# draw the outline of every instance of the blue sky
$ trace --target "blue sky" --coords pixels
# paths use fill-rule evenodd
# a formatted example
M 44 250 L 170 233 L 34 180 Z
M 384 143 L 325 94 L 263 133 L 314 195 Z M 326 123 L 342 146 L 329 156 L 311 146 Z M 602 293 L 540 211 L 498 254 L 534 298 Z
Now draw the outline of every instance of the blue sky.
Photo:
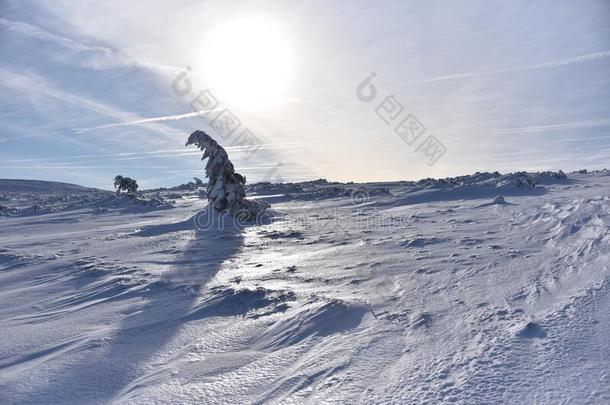
M 343 181 L 397 180 L 456 175 L 485 170 L 536 170 L 610 167 L 610 4 L 606 1 L 378 1 L 242 1 L 223 2 L 186 0 L 172 2 L 78 1 L 0 1 L 0 178 L 38 178 L 109 188 L 116 173 L 137 178 L 143 187 L 180 184 L 203 174 L 199 151 L 183 147 L 189 133 L 198 128 L 214 133 L 209 121 L 226 109 L 242 123 L 233 135 L 218 138 L 228 148 L 237 168 L 251 180 L 291 181 L 323 177 Z M 393 132 L 397 121 L 385 121 L 376 112 L 378 105 L 390 95 L 404 107 L 399 118 L 412 113 L 426 130 L 411 146 Z M 204 117 L 192 112 L 191 100 L 204 89 L 218 99 L 219 107 Z M 433 134 L 446 151 L 433 166 L 418 146 Z M 357 97 L 357 87 L 373 72 L 377 99 L 366 103 Z M 172 91 L 172 81 L 187 67 L 192 90 L 187 96 Z M 255 152 L 238 142 L 238 132 L 248 128 L 261 145 Z

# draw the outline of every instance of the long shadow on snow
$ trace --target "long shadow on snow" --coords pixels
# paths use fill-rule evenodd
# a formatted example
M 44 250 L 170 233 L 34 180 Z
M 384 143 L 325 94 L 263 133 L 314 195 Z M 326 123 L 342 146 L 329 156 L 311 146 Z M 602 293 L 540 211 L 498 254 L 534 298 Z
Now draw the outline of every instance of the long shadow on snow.
M 74 352 L 87 350 L 82 361 L 69 365 L 48 384 L 30 392 L 27 399 L 29 403 L 103 402 L 129 399 L 130 393 L 146 382 L 148 378 L 170 379 L 170 376 L 150 374 L 151 370 L 145 368 L 149 361 L 170 342 L 184 323 L 197 318 L 197 306 L 208 282 L 214 277 L 223 262 L 236 254 L 243 242 L 242 229 L 226 220 L 223 228 L 218 223 L 209 225 L 208 229 L 195 231 L 195 237 L 188 243 L 179 265 L 173 267 L 163 277 L 161 281 L 155 282 L 142 289 L 139 295 L 145 302 L 141 307 L 124 318 L 111 338 L 101 342 L 94 338 L 75 348 Z M 152 238 L 174 232 L 195 229 L 194 218 L 183 222 L 146 228 L 137 235 Z M 107 331 L 102 331 L 101 336 L 108 336 Z M 142 375 L 146 376 L 142 382 Z

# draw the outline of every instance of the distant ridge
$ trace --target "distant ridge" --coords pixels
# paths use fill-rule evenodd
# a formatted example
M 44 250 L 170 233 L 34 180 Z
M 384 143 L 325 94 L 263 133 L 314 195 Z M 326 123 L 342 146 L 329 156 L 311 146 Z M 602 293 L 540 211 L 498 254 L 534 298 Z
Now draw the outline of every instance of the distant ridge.
M 95 188 L 81 186 L 74 184 L 50 181 L 17 179 L 0 179 L 0 193 L 7 192 L 22 192 L 20 193 L 28 192 L 32 193 L 41 192 L 54 192 L 58 193 L 65 192 L 71 192 L 102 191 Z

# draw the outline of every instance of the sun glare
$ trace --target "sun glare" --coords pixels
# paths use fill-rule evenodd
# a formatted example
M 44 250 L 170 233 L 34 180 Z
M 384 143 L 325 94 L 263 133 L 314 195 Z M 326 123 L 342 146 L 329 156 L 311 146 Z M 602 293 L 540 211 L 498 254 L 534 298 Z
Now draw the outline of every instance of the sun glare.
M 216 26 L 207 37 L 203 65 L 210 87 L 218 92 L 227 102 L 239 107 L 254 110 L 266 109 L 278 104 L 282 99 L 289 87 L 293 72 L 291 47 L 281 26 L 266 18 L 253 17 L 233 20 Z

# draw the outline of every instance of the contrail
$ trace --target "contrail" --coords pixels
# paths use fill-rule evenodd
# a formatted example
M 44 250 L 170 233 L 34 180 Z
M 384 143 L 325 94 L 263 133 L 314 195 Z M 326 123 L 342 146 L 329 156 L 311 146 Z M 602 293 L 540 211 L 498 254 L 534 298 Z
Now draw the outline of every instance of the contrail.
M 456 79 L 477 77 L 494 75 L 514 72 L 534 70 L 546 68 L 558 67 L 580 63 L 588 62 L 609 57 L 610 57 L 610 50 L 571 57 L 555 61 L 548 62 L 524 66 L 517 66 L 494 71 L 464 73 L 452 75 L 441 76 L 422 80 L 423 83 L 433 82 Z
M 123 55 L 108 47 L 87 45 L 67 37 L 61 36 L 45 30 L 38 26 L 24 22 L 5 19 L 0 17 L 0 25 L 11 31 L 21 35 L 58 45 L 76 52 L 90 53 L 99 57 L 87 59 L 80 62 L 86 67 L 98 69 L 112 68 L 118 66 L 140 66 L 154 70 L 163 71 L 180 72 L 183 68 L 169 65 L 161 65 L 138 60 L 131 59 Z
M 34 25 L 18 21 L 14 21 L 3 18 L 0 18 L 0 24 L 12 31 L 22 35 L 53 43 L 80 52 L 99 52 L 108 55 L 114 55 L 114 51 L 110 48 L 99 46 L 89 46 L 65 37 L 54 34 L 39 27 Z
M 544 125 L 524 127 L 506 128 L 501 128 L 493 132 L 500 134 L 511 134 L 530 133 L 551 131 L 575 129 L 605 127 L 610 126 L 610 119 L 599 119 L 595 120 L 577 121 Z
M 166 116 L 154 117 L 143 119 L 118 123 L 107 124 L 99 126 L 89 128 L 79 129 L 75 130 L 75 133 L 79 134 L 95 130 L 114 127 L 120 127 L 125 126 L 138 125 L 147 123 L 167 121 L 174 121 L 196 117 L 201 117 L 200 113 L 196 112 L 192 112 L 188 113 Z

